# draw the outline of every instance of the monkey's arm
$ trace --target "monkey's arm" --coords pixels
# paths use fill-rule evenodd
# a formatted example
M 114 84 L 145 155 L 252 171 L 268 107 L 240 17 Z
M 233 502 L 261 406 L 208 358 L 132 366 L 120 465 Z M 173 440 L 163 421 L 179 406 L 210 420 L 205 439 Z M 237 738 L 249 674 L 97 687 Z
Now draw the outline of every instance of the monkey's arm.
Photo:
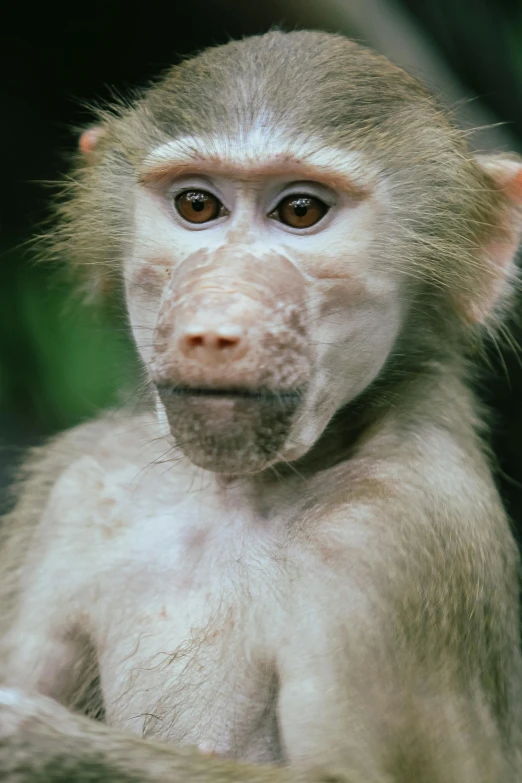
M 118 732 L 88 718 L 72 713 L 52 700 L 41 696 L 28 696 L 16 690 L 0 689 L 0 779 L 9 783 L 190 783 L 240 783 L 297 783 L 315 780 L 320 781 L 320 776 L 305 775 L 285 768 L 250 766 L 203 755 L 192 749 L 175 749 Z
M 0 681 L 10 687 L 21 688 L 28 693 L 44 694 L 66 704 L 75 680 L 80 673 L 79 666 L 82 659 L 82 638 L 75 632 L 71 605 L 67 599 L 72 586 L 66 575 L 56 568 L 56 558 L 45 552 L 44 542 L 31 553 L 30 567 L 23 568 L 24 586 L 18 598 L 15 617 L 2 639 Z M 33 557 L 39 549 L 43 549 L 40 561 Z
M 79 609 L 76 596 L 84 591 L 82 568 L 78 567 L 71 547 L 77 539 L 75 525 L 89 510 L 89 505 L 95 496 L 96 469 L 93 461 L 86 456 L 94 453 L 101 437 L 118 424 L 101 419 L 78 427 L 60 435 L 44 446 L 33 450 L 25 464 L 19 487 L 19 500 L 8 516 L 1 520 L 0 533 L 0 682 L 25 691 L 44 694 L 68 703 L 73 703 L 71 688 L 76 680 L 86 681 L 84 666 L 90 665 L 85 637 L 79 635 L 75 626 Z M 79 473 L 69 468 L 79 460 L 91 470 Z M 79 482 L 81 486 L 82 503 L 72 502 Z M 63 535 L 68 525 L 72 525 L 72 535 Z M 77 693 L 84 707 L 85 693 Z M 94 596 L 88 595 L 88 602 L 92 607 Z
M 2 665 L 1 678 L 7 685 L 52 697 L 63 703 L 71 703 L 72 692 L 78 679 L 84 679 L 83 667 L 87 664 L 89 647 L 86 643 L 86 633 L 78 633 L 80 608 L 94 603 L 94 597 L 85 591 L 85 577 L 91 564 L 87 563 L 85 569 L 79 566 L 75 550 L 75 535 L 66 534 L 67 527 L 76 525 L 78 515 L 89 514 L 89 504 L 94 496 L 96 475 L 88 469 L 97 466 L 92 459 L 87 457 L 78 462 L 86 468 L 80 471 L 73 469 L 64 472 L 51 491 L 40 519 L 30 534 L 24 561 L 19 564 L 18 573 L 11 576 L 18 582 L 18 591 L 12 619 L 2 641 Z M 80 477 L 85 501 L 75 509 L 68 499 L 76 493 Z M 21 524 L 25 520 L 15 508 L 14 517 Z

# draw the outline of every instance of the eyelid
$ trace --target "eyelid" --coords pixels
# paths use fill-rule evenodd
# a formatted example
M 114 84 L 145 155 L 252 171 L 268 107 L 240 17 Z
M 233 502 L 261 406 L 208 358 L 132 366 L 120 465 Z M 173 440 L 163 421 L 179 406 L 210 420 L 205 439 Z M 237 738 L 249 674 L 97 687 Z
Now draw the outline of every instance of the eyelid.
M 188 191 L 200 191 L 208 193 L 221 201 L 222 200 L 220 194 L 216 192 L 212 187 L 205 183 L 203 184 L 191 182 L 186 184 L 178 184 L 168 189 L 168 193 L 169 197 L 176 198 L 181 194 Z
M 290 196 L 307 196 L 321 200 L 326 204 L 328 210 L 335 206 L 337 202 L 336 195 L 328 188 L 320 183 L 306 182 L 296 181 L 287 185 L 269 200 L 267 214 L 269 215 L 273 213 L 281 201 Z
M 175 198 L 185 191 L 205 191 L 217 199 L 230 211 L 230 206 L 221 189 L 209 180 L 202 176 L 196 176 L 192 177 L 187 177 L 170 184 L 166 191 L 167 198 Z

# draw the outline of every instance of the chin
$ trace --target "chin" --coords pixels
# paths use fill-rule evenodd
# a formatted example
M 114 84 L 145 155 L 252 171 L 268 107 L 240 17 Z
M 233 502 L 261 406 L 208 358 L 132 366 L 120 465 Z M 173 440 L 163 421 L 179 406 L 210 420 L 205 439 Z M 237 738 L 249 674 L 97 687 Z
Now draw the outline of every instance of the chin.
M 216 473 L 237 475 L 260 472 L 281 459 L 289 434 L 301 408 L 301 394 L 293 391 L 241 390 L 170 387 L 158 386 L 158 393 L 169 427 L 178 447 L 194 465 Z

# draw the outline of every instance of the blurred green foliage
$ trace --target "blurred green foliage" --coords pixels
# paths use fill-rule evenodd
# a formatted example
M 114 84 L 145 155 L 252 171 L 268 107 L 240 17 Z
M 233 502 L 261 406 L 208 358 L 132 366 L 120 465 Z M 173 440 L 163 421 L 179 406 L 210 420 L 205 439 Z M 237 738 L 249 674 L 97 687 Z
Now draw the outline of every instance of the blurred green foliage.
M 34 403 L 40 419 L 62 427 L 92 414 L 93 410 L 117 403 L 116 391 L 122 382 L 128 379 L 128 367 L 132 363 L 133 353 L 124 336 L 125 323 L 116 322 L 104 308 L 91 309 L 78 305 L 73 307 L 68 297 L 70 293 L 58 285 L 43 292 L 32 281 L 24 290 L 20 305 L 34 346 L 36 362 L 40 378 L 40 387 Z
M 0 345 L 5 350 L 0 350 L 0 407 L 14 418 L 15 428 L 45 434 L 76 424 L 103 409 L 124 403 L 126 394 L 138 393 L 141 386 L 140 369 L 122 309 L 112 304 L 84 305 L 64 271 L 52 270 L 45 264 L 26 263 L 14 264 L 13 285 L 0 291 Z M 30 410 L 32 420 L 21 421 Z M 24 325 L 21 331 L 14 333 L 14 326 Z M 10 319 L 13 309 L 17 316 Z

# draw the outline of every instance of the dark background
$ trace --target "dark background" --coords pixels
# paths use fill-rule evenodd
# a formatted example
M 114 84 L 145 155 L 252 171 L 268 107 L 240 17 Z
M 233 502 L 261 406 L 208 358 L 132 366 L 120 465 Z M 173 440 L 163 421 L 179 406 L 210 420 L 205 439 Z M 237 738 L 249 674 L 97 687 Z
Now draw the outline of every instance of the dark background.
M 158 74 L 162 69 L 200 48 L 233 38 L 265 31 L 275 24 L 287 29 L 312 27 L 344 32 L 372 45 L 372 24 L 350 23 L 351 8 L 362 7 L 359 2 L 335 0 L 336 13 L 324 1 L 172 0 L 169 4 L 151 1 L 134 3 L 4 4 L 0 13 L 0 72 L 1 86 L 0 145 L 2 168 L 0 195 L 0 437 L 5 445 L 0 454 L 0 487 L 6 484 L 24 446 L 95 414 L 98 409 L 117 403 L 120 385 L 137 389 L 132 349 L 126 338 L 123 320 L 102 309 L 86 310 L 71 299 L 67 279 L 48 265 L 35 263 L 35 252 L 29 241 L 47 214 L 52 183 L 67 171 L 66 153 L 75 147 L 78 129 L 89 122 L 89 112 L 84 106 L 109 98 L 114 87 L 120 94 Z M 441 59 L 460 78 L 464 100 L 475 96 L 505 127 L 512 148 L 522 150 L 522 4 L 517 0 L 404 0 L 388 7 L 385 0 L 378 1 L 414 23 L 426 46 L 433 46 Z M 504 344 L 500 352 L 491 345 L 489 365 L 479 384 L 480 393 L 493 409 L 493 443 L 499 460 L 498 480 L 518 531 L 522 530 L 522 371 L 518 352 Z M 512 325 L 513 340 L 522 341 L 522 326 Z

